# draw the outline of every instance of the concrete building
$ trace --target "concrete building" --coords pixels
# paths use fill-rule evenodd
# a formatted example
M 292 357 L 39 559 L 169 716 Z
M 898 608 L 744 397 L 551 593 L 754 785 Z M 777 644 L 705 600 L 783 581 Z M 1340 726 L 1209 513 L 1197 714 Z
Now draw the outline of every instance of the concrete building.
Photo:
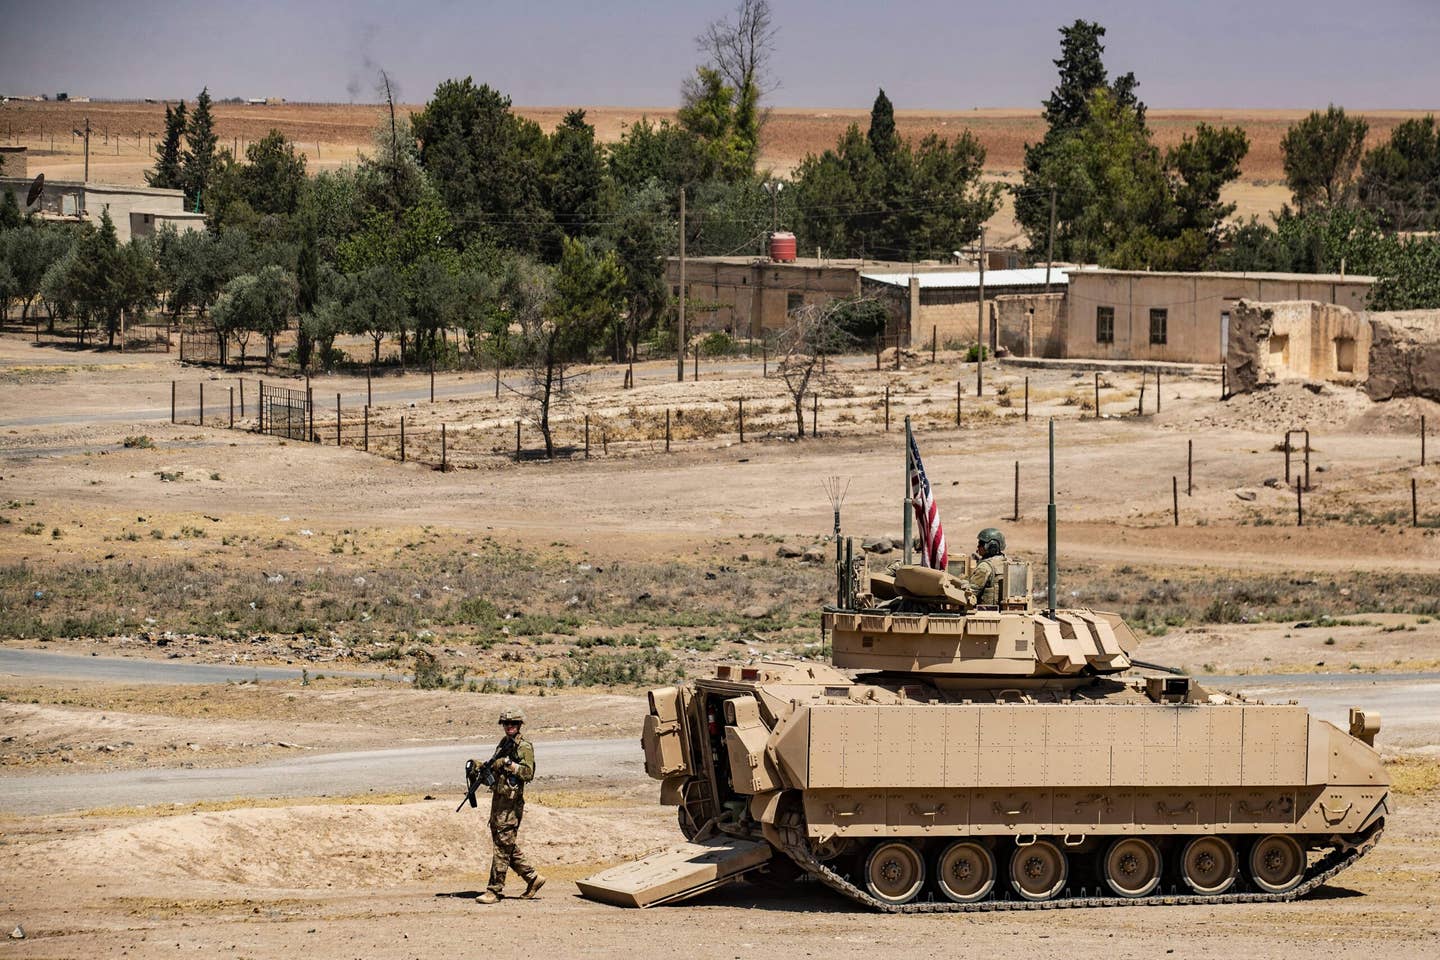
M 33 180 L 28 174 L 24 148 L 6 149 L 4 173 L 0 177 L 0 192 L 11 193 L 22 211 L 55 221 L 100 223 L 102 214 L 108 210 L 120 242 L 126 243 L 134 236 L 151 235 L 167 224 L 182 232 L 204 228 L 205 214 L 185 211 L 183 192 L 179 190 L 75 181 L 46 180 L 41 195 L 34 204 L 27 207 L 26 200 Z
M 978 271 L 940 270 L 917 272 L 868 270 L 861 274 L 863 294 L 876 296 L 888 304 L 891 319 L 886 336 L 900 338 L 900 343 L 917 348 L 934 340 L 939 345 L 975 342 L 982 325 L 987 344 L 994 326 L 999 323 L 999 343 L 1017 355 L 1061 356 L 1054 326 L 1064 314 L 1063 299 L 1069 267 L 1048 270 L 1048 296 L 1046 267 L 1022 269 L 986 270 L 984 277 L 985 304 L 980 304 L 980 275 Z
M 1374 277 L 1273 273 L 1177 273 L 1082 268 L 1069 270 L 1063 356 L 1073 358 L 1164 361 L 1192 363 L 1220 363 L 1225 359 L 1233 311 L 1241 299 L 1266 302 L 1307 300 L 1361 310 L 1375 281 Z
M 760 256 L 686 258 L 687 314 L 693 330 L 721 330 L 739 338 L 757 338 L 786 328 L 789 311 L 806 304 L 819 304 L 860 295 L 860 270 L 862 261 L 804 258 L 789 262 L 774 261 Z M 667 260 L 667 279 L 673 295 L 679 296 L 679 258 Z

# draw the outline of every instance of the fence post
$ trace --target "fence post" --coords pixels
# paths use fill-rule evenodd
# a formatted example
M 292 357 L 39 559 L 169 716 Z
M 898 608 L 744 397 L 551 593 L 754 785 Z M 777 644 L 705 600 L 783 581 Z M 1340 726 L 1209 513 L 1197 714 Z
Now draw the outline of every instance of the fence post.
M 669 408 L 666 409 L 665 434 L 665 451 L 669 454 L 671 445 L 671 412 Z
M 1412 477 L 1411 482 L 1412 518 L 1412 527 L 1418 527 L 1418 504 L 1417 483 L 1416 478 Z
M 242 418 L 245 416 L 245 401 L 244 378 L 240 376 L 239 381 L 240 414 Z
M 895 360 L 895 365 L 894 369 L 898 372 L 901 368 L 901 344 L 899 334 L 897 333 L 896 341 Z
M 171 413 L 171 423 L 175 425 L 176 419 L 176 392 L 177 386 L 176 381 L 172 380 Z
M 257 398 L 257 416 L 258 430 L 261 434 L 265 433 L 264 413 L 265 415 L 264 401 L 265 387 L 262 379 L 259 383 L 259 388 Z
M 430 401 L 433 405 L 435 401 L 435 370 L 433 360 L 430 369 Z
M 1162 395 L 1161 370 L 1157 367 L 1156 372 L 1156 396 L 1155 405 L 1157 414 L 1161 413 L 1162 405 Z
M 446 424 L 442 423 L 442 449 L 441 472 L 445 472 L 447 468 L 448 462 L 447 433 Z
M 818 437 L 818 395 L 812 392 L 812 438 Z
M 602 454 L 608 457 L 608 432 L 602 428 Z
M 1179 522 L 1178 517 L 1178 477 L 1172 476 L 1172 505 L 1174 521 L 1174 526 L 1178 526 Z
M 312 442 L 318 442 L 318 435 L 316 434 L 314 422 L 315 418 L 315 413 L 313 395 L 313 389 L 309 386 L 307 377 L 307 386 L 306 390 L 307 398 L 307 402 L 309 435 L 308 439 Z
M 875 343 L 876 350 L 875 357 L 875 369 L 878 373 L 881 368 L 881 356 L 883 335 L 877 335 Z
M 694 353 L 693 372 L 692 382 L 698 382 L 698 368 L 700 356 L 700 346 L 697 342 Z
M 979 347 L 979 354 L 976 361 L 976 392 L 977 398 L 983 396 L 983 345 Z
M 1421 415 L 1420 420 L 1420 467 L 1426 466 L 1426 419 L 1425 415 Z
M 585 451 L 585 459 L 590 459 L 590 418 L 588 412 L 585 416 L 585 431 L 584 435 Z
M 933 365 L 936 361 L 937 339 L 937 326 L 932 324 L 932 330 L 931 359 Z
M 336 397 L 336 425 L 337 447 L 342 445 L 341 393 L 337 392 Z
M 957 428 L 962 427 L 962 405 L 963 387 L 961 381 L 957 380 L 956 389 L 956 401 L 955 420 Z
M 495 375 L 494 395 L 497 400 L 500 396 L 501 374 L 501 362 L 497 351 Z
M 884 406 L 885 428 L 887 432 L 890 430 L 890 384 L 885 384 Z
M 1297 476 L 1295 482 L 1297 501 L 1297 526 L 1303 526 L 1303 485 L 1300 478 Z
M 1014 495 L 1012 520 L 1017 522 L 1020 518 L 1019 505 L 1020 475 L 1020 466 L 1019 461 L 1014 461 Z
M 744 402 L 743 397 L 738 400 L 739 408 L 738 416 L 739 434 L 739 441 L 742 445 L 745 441 L 744 436 Z
M 521 424 L 517 418 L 515 425 L 515 459 L 519 463 L 521 452 Z
M 1096 419 L 1100 419 L 1100 411 L 1101 407 L 1100 400 L 1100 372 L 1096 371 L 1094 377 L 1094 399 L 1095 415 Z
M 367 408 L 373 405 L 373 398 L 372 375 L 373 366 L 367 366 L 366 374 L 367 382 L 367 399 L 366 404 Z
M 1140 386 L 1137 404 L 1137 416 L 1143 416 L 1143 403 L 1146 386 L 1146 380 L 1142 374 L 1142 381 Z
M 204 383 L 203 380 L 199 383 L 199 425 L 203 427 L 205 422 L 204 411 Z
M 1030 415 L 1030 400 L 1029 379 L 1027 375 L 1024 381 L 1024 420 L 1028 422 Z
M 768 342 L 762 338 L 762 378 L 768 378 Z
M 235 404 L 235 391 L 234 387 L 229 387 L 229 429 L 233 430 L 234 426 Z
M 1311 446 L 1308 428 L 1304 430 L 1304 468 L 1305 472 L 1304 481 L 1304 485 L 1307 490 L 1311 489 L 1310 456 Z
M 406 444 L 405 419 L 403 415 L 400 418 L 400 460 L 403 464 L 406 459 Z
M 1287 431 L 1284 444 L 1285 470 L 1285 482 L 1288 486 L 1291 480 L 1291 459 L 1290 432 Z
M 1221 380 L 1221 401 L 1228 400 L 1228 364 L 1222 364 L 1221 373 L 1222 373 Z
M 369 422 L 370 407 L 368 404 L 364 407 L 363 416 L 363 450 L 368 453 L 368 444 Z

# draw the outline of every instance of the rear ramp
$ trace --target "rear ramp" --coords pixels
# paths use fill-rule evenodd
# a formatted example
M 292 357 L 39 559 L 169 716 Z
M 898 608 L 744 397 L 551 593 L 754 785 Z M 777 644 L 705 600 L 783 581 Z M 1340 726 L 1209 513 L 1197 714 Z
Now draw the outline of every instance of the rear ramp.
M 614 867 L 576 883 L 584 897 L 618 906 L 643 908 L 673 902 L 697 895 L 732 882 L 767 863 L 773 852 L 769 844 L 726 837 L 714 837 L 704 841 L 680 844 L 640 860 Z

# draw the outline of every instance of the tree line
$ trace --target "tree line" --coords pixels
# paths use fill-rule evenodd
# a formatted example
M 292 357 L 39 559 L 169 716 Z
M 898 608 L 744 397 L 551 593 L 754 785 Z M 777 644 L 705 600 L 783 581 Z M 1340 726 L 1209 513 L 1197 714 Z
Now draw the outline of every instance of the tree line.
M 505 93 L 470 78 L 444 80 L 415 114 L 396 111 L 388 77 L 381 75 L 387 109 L 367 154 L 351 167 L 311 173 L 294 144 L 276 130 L 236 155 L 217 144 L 209 94 L 166 108 L 166 129 L 149 183 L 183 190 L 187 207 L 205 212 L 207 229 L 118 242 L 112 223 L 52 225 L 24 218 L 8 194 L 0 208 L 0 305 L 115 337 L 122 317 L 153 310 L 212 329 L 222 344 L 260 339 L 271 358 L 279 331 L 299 329 L 293 360 L 307 368 L 329 368 L 346 357 L 334 345 L 343 335 L 368 338 L 368 361 L 443 365 L 461 360 L 540 363 L 559 381 L 565 363 L 594 356 L 633 357 L 644 343 L 672 350 L 674 298 L 663 265 L 679 245 L 681 192 L 686 195 L 685 241 L 693 255 L 759 253 L 772 226 L 793 229 L 806 253 L 902 260 L 941 257 L 973 242 L 1002 199 L 1002 186 L 982 181 L 985 150 L 971 134 L 908 140 L 897 134 L 892 101 L 879 90 L 866 130 L 852 124 L 827 151 L 806 157 L 787 181 L 758 165 L 777 32 L 767 0 L 741 0 L 731 15 L 709 24 L 696 39 L 701 61 L 683 85 L 675 119 L 636 121 L 610 146 L 600 144 L 582 109 L 569 112 L 552 132 L 517 114 Z M 1405 234 L 1440 227 L 1440 137 L 1433 116 L 1404 122 L 1386 142 L 1365 150 L 1366 122 L 1332 106 L 1293 126 L 1282 144 L 1293 201 L 1272 222 L 1234 220 L 1235 206 L 1220 199 L 1250 149 L 1243 129 L 1202 124 L 1168 151 L 1155 146 L 1133 73 L 1111 78 L 1103 59 L 1104 26 L 1080 19 L 1062 29 L 1057 85 L 1043 104 L 1048 132 L 1026 150 L 1024 175 L 1012 196 L 1033 257 L 1133 268 L 1372 272 L 1380 278 L 1371 303 L 1380 308 L 1440 306 L 1440 240 Z
M 1027 146 L 1022 183 L 1014 189 L 1016 214 L 1036 259 L 1053 249 L 1055 259 L 1127 269 L 1226 270 L 1371 274 L 1378 278 L 1369 303 L 1375 310 L 1440 307 L 1440 196 L 1440 132 L 1432 115 L 1396 125 L 1388 140 L 1365 150 L 1368 122 L 1332 105 L 1292 125 L 1281 142 L 1286 179 L 1292 198 L 1269 224 L 1256 217 L 1237 222 L 1234 203 L 1221 202 L 1223 188 L 1237 179 L 1250 144 L 1242 128 L 1201 125 L 1164 153 L 1154 145 L 1133 72 L 1111 79 L 1103 60 L 1105 27 L 1078 19 L 1062 29 L 1057 85 L 1043 104 L 1048 131 L 1040 143 Z

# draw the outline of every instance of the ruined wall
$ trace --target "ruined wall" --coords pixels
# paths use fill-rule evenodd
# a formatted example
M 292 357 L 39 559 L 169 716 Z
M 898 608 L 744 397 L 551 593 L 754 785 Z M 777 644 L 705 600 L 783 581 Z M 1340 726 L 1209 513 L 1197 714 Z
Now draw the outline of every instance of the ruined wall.
M 1388 400 L 1395 397 L 1418 396 L 1440 401 L 1440 309 L 1368 314 L 1372 337 L 1368 360 L 1368 377 L 1363 384 L 1367 393 L 1374 400 Z
M 1321 380 L 1340 383 L 1363 383 L 1368 375 L 1372 331 L 1365 315 L 1337 305 L 1306 300 L 1263 303 L 1242 299 L 1233 308 L 1226 362 L 1231 392 L 1243 392 L 1284 379 Z
M 1065 356 L 1064 334 L 1066 297 L 1064 293 L 1039 294 L 995 296 L 993 303 L 993 318 L 998 327 L 999 344 L 1014 356 L 1058 358 Z

